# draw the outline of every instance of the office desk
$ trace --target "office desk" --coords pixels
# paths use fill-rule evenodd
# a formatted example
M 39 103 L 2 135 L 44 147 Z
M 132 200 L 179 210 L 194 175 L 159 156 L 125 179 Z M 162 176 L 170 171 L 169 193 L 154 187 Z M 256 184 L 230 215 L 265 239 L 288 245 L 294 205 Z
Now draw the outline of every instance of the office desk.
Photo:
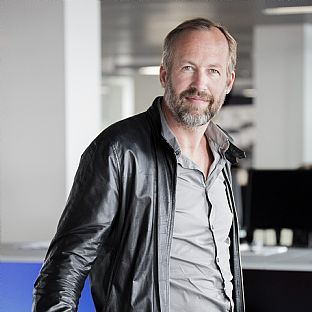
M 290 249 L 286 252 L 266 255 L 260 254 L 254 254 L 250 252 L 242 252 L 242 258 L 244 281 L 246 308 L 246 312 L 299 312 L 312 311 L 311 299 L 312 285 L 312 249 Z

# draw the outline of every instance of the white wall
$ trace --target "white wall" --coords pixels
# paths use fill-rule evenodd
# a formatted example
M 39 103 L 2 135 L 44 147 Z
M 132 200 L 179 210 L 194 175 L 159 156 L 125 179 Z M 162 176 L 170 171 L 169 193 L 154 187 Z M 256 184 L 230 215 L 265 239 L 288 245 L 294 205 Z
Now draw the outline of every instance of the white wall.
M 311 25 L 264 25 L 256 27 L 254 39 L 254 79 L 257 92 L 255 117 L 256 121 L 255 168 L 295 168 L 306 162 L 312 162 L 312 155 L 311 151 L 312 145 L 311 127 L 312 122 L 311 105 L 312 101 L 311 90 L 312 81 L 311 74 L 312 69 L 311 52 Z
M 0 32 L 0 160 L 0 242 L 20 242 L 50 240 L 55 231 L 58 219 L 63 209 L 66 198 L 66 185 L 71 184 L 73 168 L 77 167 L 79 156 L 82 151 L 98 131 L 98 115 L 100 96 L 99 2 L 95 0 L 55 1 L 20 0 L 1 1 Z M 77 44 L 81 45 L 77 51 Z
M 60 1 L 2 1 L 1 8 L 2 14 L 1 18 L 0 79 L 0 105 L 1 109 L 0 120 L 0 203 L 1 241 L 37 240 L 38 236 L 42 239 L 46 239 L 50 236 L 65 200 L 65 140 L 64 133 L 65 129 L 64 84 L 64 60 L 63 7 Z

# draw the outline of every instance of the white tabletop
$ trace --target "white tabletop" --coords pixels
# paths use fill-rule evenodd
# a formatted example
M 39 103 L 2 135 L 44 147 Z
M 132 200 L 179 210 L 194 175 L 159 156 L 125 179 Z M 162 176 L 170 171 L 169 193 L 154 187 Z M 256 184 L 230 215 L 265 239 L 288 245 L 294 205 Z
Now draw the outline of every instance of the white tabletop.
M 312 271 L 312 248 L 286 248 L 266 247 L 254 249 L 246 248 L 246 246 L 242 246 L 242 263 L 243 269 L 252 270 L 266 270 L 289 271 Z M 47 242 L 35 242 L 37 243 L 17 244 L 0 244 L 0 262 L 32 262 L 39 263 L 43 262 L 49 243 Z
M 30 243 L 0 244 L 0 262 L 26 262 L 39 263 L 43 262 L 49 243 L 45 242 L 37 242 L 35 243 Z
M 312 248 L 298 248 L 262 247 L 262 250 L 259 248 L 255 250 L 242 250 L 242 263 L 243 269 L 256 270 L 265 270 L 288 271 L 308 271 L 312 272 Z

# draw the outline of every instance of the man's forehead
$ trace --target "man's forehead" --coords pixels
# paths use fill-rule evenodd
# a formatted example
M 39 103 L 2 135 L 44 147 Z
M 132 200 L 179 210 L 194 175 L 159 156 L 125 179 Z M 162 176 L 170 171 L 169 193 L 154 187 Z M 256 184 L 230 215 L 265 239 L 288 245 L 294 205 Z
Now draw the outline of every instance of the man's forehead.
M 211 56 L 214 54 L 218 56 L 224 55 L 224 57 L 229 57 L 229 47 L 228 42 L 226 38 L 222 32 L 216 27 L 212 27 L 211 29 L 205 29 L 185 30 L 184 33 L 180 33 L 174 44 L 173 49 L 174 55 L 179 56 L 183 56 L 186 52 L 186 54 L 190 53 L 195 55 L 201 52 L 208 52 Z
M 187 39 L 189 40 L 198 35 L 206 35 L 208 41 L 209 40 L 208 38 L 220 41 L 220 43 L 222 42 L 228 46 L 228 42 L 227 39 L 221 30 L 214 26 L 209 27 L 211 28 L 186 29 L 180 32 L 177 36 L 175 42 L 175 44 L 179 42 Z

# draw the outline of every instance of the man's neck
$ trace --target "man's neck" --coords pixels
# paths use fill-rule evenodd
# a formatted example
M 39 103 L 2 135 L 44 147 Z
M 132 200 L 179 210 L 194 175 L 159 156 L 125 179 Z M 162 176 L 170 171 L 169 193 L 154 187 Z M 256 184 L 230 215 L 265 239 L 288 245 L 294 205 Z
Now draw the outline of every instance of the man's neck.
M 168 125 L 170 129 L 173 133 L 177 140 L 182 153 L 182 154 L 190 159 L 200 167 L 205 177 L 208 175 L 209 168 L 213 161 L 213 155 L 209 146 L 208 141 L 205 135 L 205 132 L 208 124 L 194 128 L 184 126 L 175 119 L 170 111 L 167 106 L 163 102 L 162 109 Z

